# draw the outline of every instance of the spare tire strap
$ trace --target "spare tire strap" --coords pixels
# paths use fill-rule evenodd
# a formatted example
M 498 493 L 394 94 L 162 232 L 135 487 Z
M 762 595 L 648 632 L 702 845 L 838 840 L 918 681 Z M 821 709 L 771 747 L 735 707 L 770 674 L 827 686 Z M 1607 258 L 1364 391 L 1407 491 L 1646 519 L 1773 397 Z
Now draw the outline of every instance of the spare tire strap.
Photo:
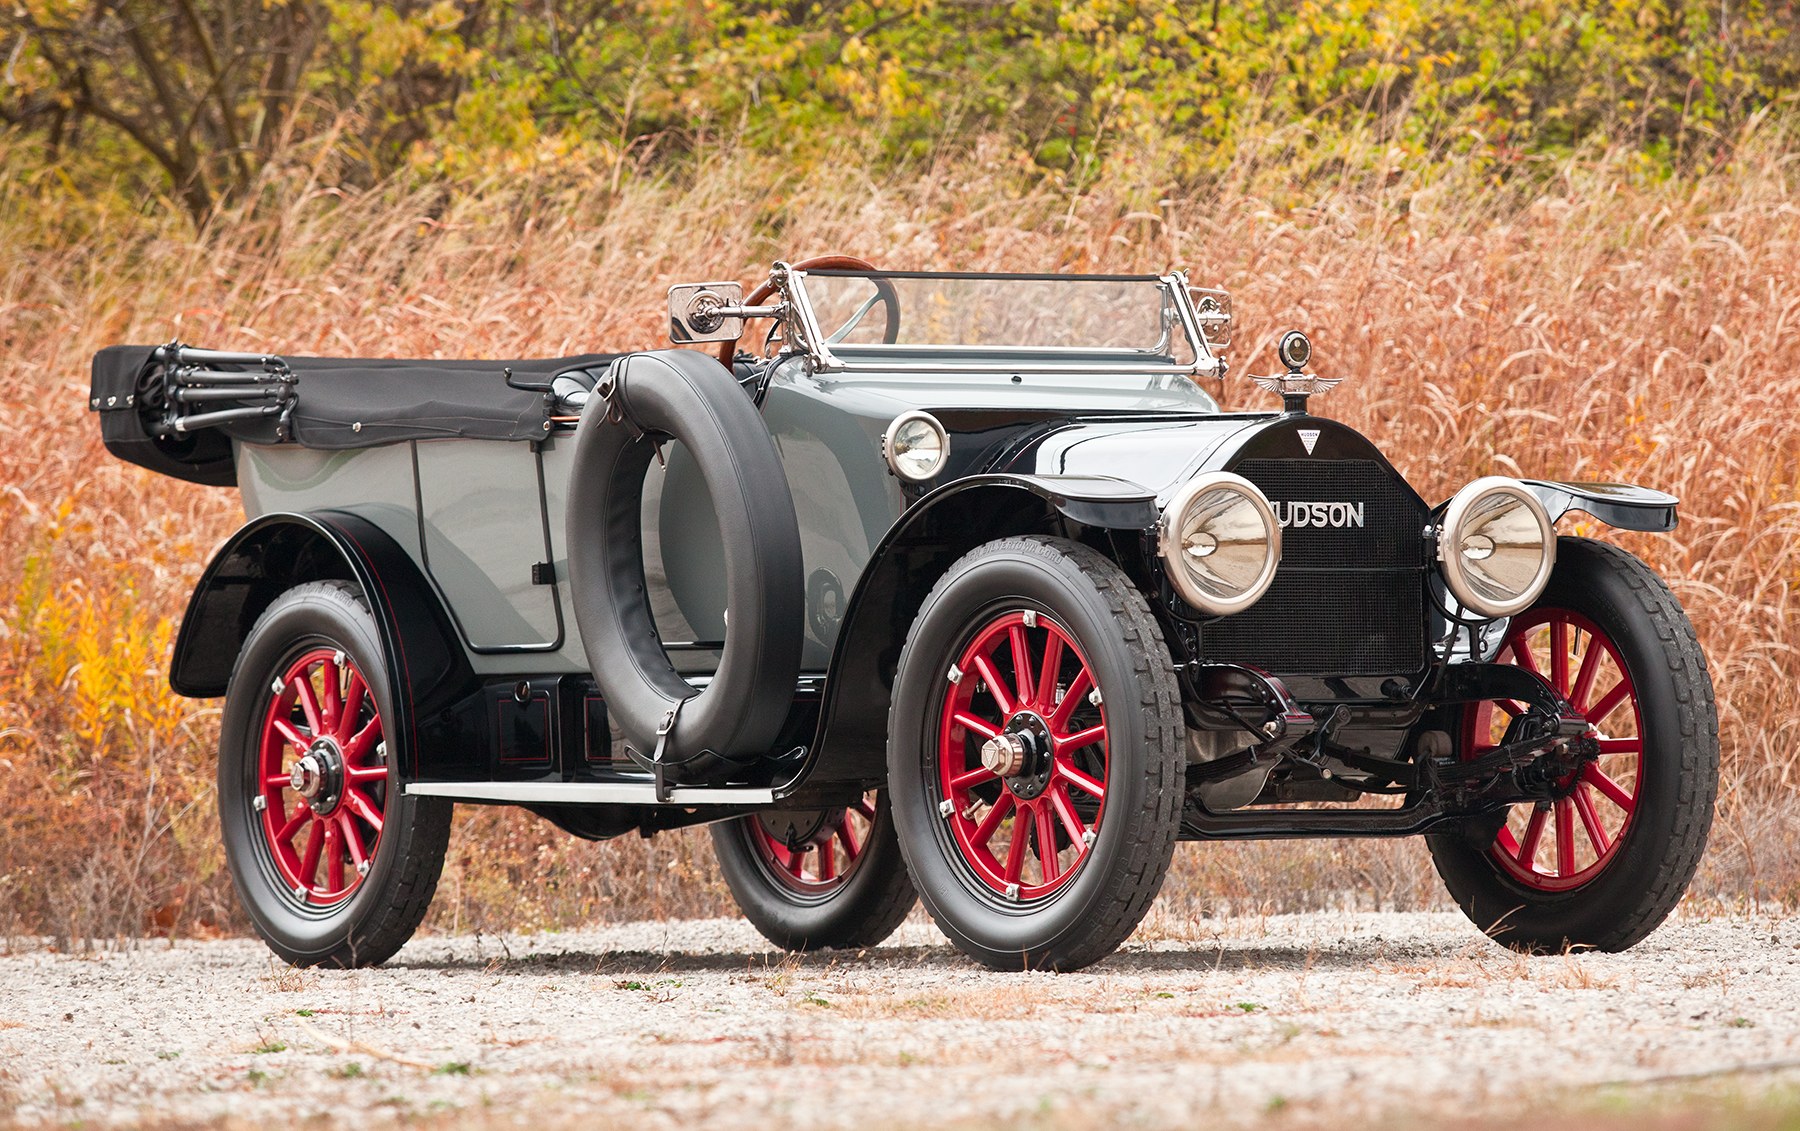
M 660 803 L 666 803 L 670 798 L 670 789 L 665 772 L 666 765 L 664 755 L 668 737 L 674 727 L 682 705 L 686 703 L 686 698 L 676 702 L 675 706 L 667 711 L 656 730 L 657 741 L 651 757 L 654 779 L 656 800 Z

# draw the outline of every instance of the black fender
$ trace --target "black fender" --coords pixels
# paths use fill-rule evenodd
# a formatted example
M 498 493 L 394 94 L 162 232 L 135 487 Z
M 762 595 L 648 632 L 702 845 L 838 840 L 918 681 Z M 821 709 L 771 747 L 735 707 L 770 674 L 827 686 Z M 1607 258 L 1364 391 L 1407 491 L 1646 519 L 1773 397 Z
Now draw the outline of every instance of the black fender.
M 993 539 L 1020 534 L 1043 533 L 1075 538 L 1100 550 L 1134 575 L 1142 575 L 1141 536 L 1158 521 L 1154 491 L 1132 482 L 1106 476 L 1002 474 L 970 476 L 925 494 L 894 523 L 873 553 L 854 588 L 835 645 L 822 697 L 818 726 L 806 761 L 782 794 L 816 782 L 878 781 L 884 776 L 888 713 L 899 653 L 921 603 L 944 570 L 965 553 Z
M 395 724 L 389 737 L 404 746 L 399 763 L 416 780 L 420 771 L 419 720 L 429 721 L 479 687 L 449 618 L 410 555 L 387 533 L 363 517 L 347 511 L 325 510 L 305 513 L 271 513 L 252 520 L 235 533 L 214 556 L 192 595 L 175 643 L 168 680 L 177 694 L 198 699 L 224 696 L 240 648 L 258 617 L 280 594 L 297 585 L 318 580 L 346 580 L 358 586 L 375 617 L 395 693 Z
M 1522 480 L 1545 506 L 1553 523 L 1568 511 L 1581 511 L 1614 528 L 1652 532 L 1669 532 L 1677 527 L 1677 497 L 1657 490 L 1622 483 L 1534 480 Z

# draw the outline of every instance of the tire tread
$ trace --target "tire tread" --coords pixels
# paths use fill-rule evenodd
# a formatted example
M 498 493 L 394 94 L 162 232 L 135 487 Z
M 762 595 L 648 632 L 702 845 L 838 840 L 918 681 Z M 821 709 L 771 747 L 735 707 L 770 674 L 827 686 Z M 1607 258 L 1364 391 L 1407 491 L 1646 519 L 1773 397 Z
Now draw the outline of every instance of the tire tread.
M 891 811 L 878 808 L 878 820 L 862 850 L 863 855 L 850 880 L 827 900 L 801 908 L 787 902 L 765 874 L 742 822 L 757 820 L 754 816 L 713 824 L 710 831 L 723 878 L 746 919 L 772 944 L 794 952 L 821 949 L 861 949 L 883 943 L 905 920 L 917 898 L 895 836 Z
M 1047 952 L 1001 956 L 969 951 L 975 958 L 997 968 L 1067 970 L 1089 965 L 1111 954 L 1132 934 L 1159 893 L 1170 866 L 1178 832 L 1184 785 L 1185 736 L 1182 710 L 1173 664 L 1162 630 L 1143 595 L 1116 564 L 1089 546 L 1050 536 L 1032 535 L 1001 538 L 970 551 L 946 570 L 920 607 L 928 610 L 961 573 L 983 557 L 1008 553 L 1036 556 L 1051 567 L 1069 566 L 1085 580 L 1116 622 L 1131 658 L 1144 739 L 1140 768 L 1149 778 L 1138 820 L 1132 824 L 1145 831 L 1124 847 L 1104 885 L 1105 902 L 1075 930 L 1063 934 Z M 904 673 L 912 662 L 914 633 L 901 653 L 898 668 Z M 958 937 L 927 899 L 926 904 L 941 929 L 954 940 Z
M 353 925 L 339 946 L 321 954 L 298 954 L 264 933 L 269 946 L 295 965 L 352 968 L 376 966 L 390 958 L 413 936 L 428 910 L 437 888 L 450 836 L 454 804 L 443 798 L 408 797 L 413 819 L 393 822 L 400 837 L 389 896 L 366 921 Z M 265 623 L 293 603 L 311 598 L 340 605 L 347 618 L 373 620 L 372 610 L 358 587 L 348 581 L 328 580 L 304 583 L 287 591 L 264 611 L 245 640 L 254 639 Z M 234 664 L 230 686 L 237 687 L 245 649 Z
M 1505 945 L 1528 952 L 1556 951 L 1574 945 L 1619 952 L 1641 941 L 1661 924 L 1683 897 L 1698 868 L 1711 831 L 1719 772 L 1719 729 L 1714 688 L 1703 651 L 1689 619 L 1668 584 L 1636 556 L 1610 543 L 1566 536 L 1558 541 L 1558 570 L 1576 563 L 1621 585 L 1631 606 L 1621 611 L 1653 627 L 1657 652 L 1675 691 L 1675 717 L 1679 754 L 1673 769 L 1677 778 L 1676 819 L 1652 872 L 1631 905 L 1605 925 L 1578 938 L 1532 929 L 1514 917 L 1493 925 L 1481 922 L 1492 910 L 1493 893 L 1481 890 L 1487 884 L 1470 880 L 1472 847 L 1453 836 L 1428 838 L 1435 866 L 1450 893 L 1469 918 Z

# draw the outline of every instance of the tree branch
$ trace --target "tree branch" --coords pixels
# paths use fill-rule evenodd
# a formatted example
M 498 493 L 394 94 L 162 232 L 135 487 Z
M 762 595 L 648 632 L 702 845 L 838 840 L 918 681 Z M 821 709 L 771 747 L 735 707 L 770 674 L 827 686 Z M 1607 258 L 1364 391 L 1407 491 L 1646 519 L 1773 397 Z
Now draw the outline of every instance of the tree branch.
M 195 9 L 191 0 L 177 0 L 177 4 L 197 40 L 203 61 L 211 79 L 208 90 L 196 104 L 192 121 L 198 119 L 200 108 L 209 97 L 218 106 L 222 128 L 238 169 L 240 187 L 247 188 L 255 174 L 238 128 L 236 98 L 229 79 L 229 66 L 222 67 L 211 40 Z
M 317 24 L 314 6 L 301 0 L 291 0 L 282 9 L 279 35 L 271 37 L 271 57 L 262 86 L 262 117 L 257 126 L 253 143 L 266 159 L 278 144 L 295 101 L 298 76 L 304 74 L 318 38 L 312 33 Z

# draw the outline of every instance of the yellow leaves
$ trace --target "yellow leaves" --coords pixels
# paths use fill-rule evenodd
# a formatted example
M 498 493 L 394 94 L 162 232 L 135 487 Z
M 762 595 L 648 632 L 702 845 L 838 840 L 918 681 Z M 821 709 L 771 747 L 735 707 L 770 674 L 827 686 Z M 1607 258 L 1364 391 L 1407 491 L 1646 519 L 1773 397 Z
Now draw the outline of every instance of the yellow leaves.
M 28 555 L 18 585 L 9 597 L 16 630 L 4 641 L 8 662 L 0 670 L 10 675 L 11 686 L 0 686 L 0 699 L 21 704 L 27 721 L 42 736 L 65 736 L 57 743 L 70 767 L 95 762 L 135 763 L 141 756 L 167 752 L 175 746 L 191 708 L 168 688 L 164 672 L 176 629 L 173 619 L 147 611 L 137 600 L 129 575 L 117 577 L 116 583 L 93 589 L 81 581 L 57 584 L 53 552 Z
M 853 65 L 877 59 L 877 54 L 866 42 L 861 36 L 852 35 L 845 42 L 840 52 L 840 58 L 845 64 Z
M 440 170 L 458 177 L 477 177 L 494 173 L 496 160 L 504 161 L 511 171 L 522 172 L 529 168 L 540 139 L 540 124 L 531 107 L 540 92 L 535 82 L 509 84 L 477 83 L 456 100 L 453 124 L 438 138 L 434 154 Z
M 16 0 L 17 6 L 34 22 L 45 27 L 61 29 L 81 19 L 91 19 L 97 5 L 96 0 Z
M 479 59 L 480 53 L 465 45 L 458 32 L 465 16 L 456 0 L 439 0 L 417 13 L 405 16 L 389 5 L 372 3 L 368 0 L 327 0 L 327 9 L 332 19 L 331 33 L 336 40 L 357 44 L 366 70 L 376 78 L 393 75 L 409 62 L 428 62 L 448 72 L 468 72 Z
M 862 0 L 795 8 L 712 0 L 642 0 L 578 28 L 578 46 L 551 64 L 518 55 L 531 38 L 485 43 L 510 84 L 537 74 L 544 88 L 531 107 L 542 132 L 575 86 L 587 121 L 556 120 L 555 127 L 583 131 L 596 121 L 607 139 L 627 148 L 638 136 L 678 140 L 733 123 L 742 142 L 804 163 L 841 144 L 906 156 L 943 144 L 943 122 L 956 120 L 965 135 L 999 132 L 1018 140 L 1016 159 L 1045 173 L 1138 160 L 1153 150 L 1169 155 L 1176 180 L 1206 179 L 1268 149 L 1347 150 L 1352 139 L 1376 132 L 1429 159 L 1510 165 L 1527 155 L 1609 136 L 1655 139 L 1691 121 L 1713 123 L 1765 74 L 1773 56 L 1746 54 L 1764 33 L 1755 11 L 1718 30 L 1711 8 L 1685 0 L 1658 7 L 1667 17 L 1640 29 L 1634 4 L 1569 7 L 1554 0 L 1525 0 L 1505 9 L 1477 0 L 1311 0 L 1287 5 L 1199 5 L 1161 0 L 1066 0 L 1058 5 L 945 3 L 941 0 Z M 1693 75 L 1703 96 L 1688 96 Z
M 883 61 L 880 67 L 878 88 L 882 111 L 889 116 L 897 116 L 905 112 L 909 104 L 918 95 L 918 88 L 908 77 L 906 70 L 898 60 L 889 58 Z
M 133 610 L 126 610 L 122 624 L 106 598 L 96 601 L 52 605 L 52 616 L 74 661 L 61 686 L 72 696 L 73 730 L 90 752 L 102 756 L 109 751 L 111 736 L 135 740 L 146 725 L 154 730 L 157 694 L 143 695 L 146 675 L 153 678 L 160 654 L 152 649 L 168 643 L 167 622 L 151 627 Z

